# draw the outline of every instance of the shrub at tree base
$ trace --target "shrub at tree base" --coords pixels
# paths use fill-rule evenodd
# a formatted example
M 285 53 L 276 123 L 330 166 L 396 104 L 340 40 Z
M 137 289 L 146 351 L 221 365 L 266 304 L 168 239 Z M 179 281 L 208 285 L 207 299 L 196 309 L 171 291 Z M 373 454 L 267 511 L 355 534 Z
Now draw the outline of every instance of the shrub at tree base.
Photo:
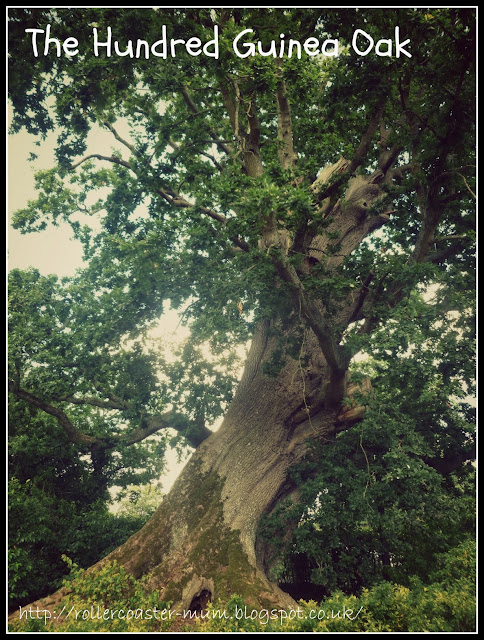
M 236 594 L 227 602 L 209 603 L 204 611 L 175 611 L 170 609 L 170 603 L 160 601 L 158 592 L 149 590 L 144 579 L 137 581 L 114 562 L 105 564 L 99 570 L 86 572 L 78 569 L 71 561 L 71 578 L 64 583 L 71 591 L 61 603 L 62 616 L 51 612 L 20 610 L 23 619 L 11 624 L 10 631 L 109 632 L 140 632 L 181 631 L 186 630 L 204 632 L 392 632 L 398 631 L 417 632 L 462 632 L 475 630 L 475 542 L 469 539 L 445 554 L 437 554 L 436 569 L 426 584 L 418 578 L 412 578 L 410 588 L 384 581 L 371 589 L 364 589 L 359 597 L 338 592 L 319 604 L 300 600 L 297 609 L 254 609 Z

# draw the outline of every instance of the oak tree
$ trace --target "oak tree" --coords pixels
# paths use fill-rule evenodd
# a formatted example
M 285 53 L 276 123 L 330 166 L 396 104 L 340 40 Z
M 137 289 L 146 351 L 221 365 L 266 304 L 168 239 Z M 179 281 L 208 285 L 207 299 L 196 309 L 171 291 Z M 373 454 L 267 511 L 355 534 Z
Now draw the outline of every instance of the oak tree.
M 9 391 L 18 400 L 54 418 L 69 441 L 91 455 L 95 470 L 167 427 L 177 430 L 196 451 L 148 524 L 111 555 L 137 578 L 145 574 L 166 599 L 188 607 L 203 591 L 218 599 L 237 592 L 254 604 L 292 605 L 294 600 L 267 577 L 274 551 L 258 530 L 261 519 L 275 514 L 282 503 L 302 504 L 301 484 L 342 465 L 347 437 L 367 423 L 372 442 L 361 442 L 358 472 L 338 475 L 339 496 L 352 500 L 356 475 L 364 491 L 374 461 L 375 478 L 406 475 L 401 457 L 386 455 L 400 447 L 419 474 L 414 478 L 435 488 L 437 476 L 455 471 L 474 456 L 470 413 L 463 403 L 472 392 L 472 337 L 475 218 L 475 15 L 472 9 L 162 9 L 11 9 L 10 14 L 10 96 L 14 111 L 13 130 L 57 134 L 56 167 L 36 174 L 38 198 L 16 214 L 14 224 L 26 233 L 67 221 L 84 248 L 85 266 L 74 278 L 62 280 L 32 272 L 14 272 Z M 175 362 L 143 344 L 148 330 L 168 305 L 181 310 L 192 334 Z M 338 55 L 305 49 L 277 55 L 281 41 L 338 40 Z M 166 38 L 193 41 L 163 58 L 146 54 L 166 27 Z M 358 28 L 385 44 L 361 56 L 351 44 Z M 369 486 L 365 494 L 377 513 L 395 516 L 397 507 Z M 111 133 L 114 149 L 110 154 L 88 147 L 88 135 L 100 130 Z M 241 380 L 236 384 L 234 349 L 251 340 Z M 247 28 L 244 42 L 262 43 L 243 59 L 233 50 L 234 39 Z M 93 29 L 105 43 L 109 30 L 119 49 L 94 55 Z M 356 354 L 373 354 L 373 367 L 358 377 L 353 367 Z M 397 26 L 410 54 L 397 57 L 391 43 Z M 388 534 L 384 518 L 367 523 L 373 535 Z M 78 53 L 68 56 L 60 45 L 75 35 Z M 328 476 L 308 500 L 324 502 Z M 286 541 L 301 520 L 301 511 L 285 524 Z M 132 58 L 128 41 L 149 43 Z M 30 29 L 38 29 L 38 56 L 34 59 Z M 201 47 L 217 37 L 219 56 Z M 405 402 L 396 402 L 387 368 L 394 390 L 406 388 Z M 322 539 L 333 562 L 339 561 L 327 537 Z M 59 42 L 44 46 L 46 26 Z M 209 428 L 222 413 L 225 419 L 215 432 Z M 388 547 L 377 552 L 388 567 Z

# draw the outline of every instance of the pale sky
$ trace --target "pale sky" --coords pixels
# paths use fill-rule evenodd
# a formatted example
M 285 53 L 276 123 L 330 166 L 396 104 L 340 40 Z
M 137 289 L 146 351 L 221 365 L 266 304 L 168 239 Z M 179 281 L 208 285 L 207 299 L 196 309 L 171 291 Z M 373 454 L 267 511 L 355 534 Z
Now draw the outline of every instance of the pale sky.
M 61 276 L 73 275 L 76 269 L 82 265 L 82 248 L 80 242 L 73 239 L 70 226 L 64 223 L 56 227 L 50 224 L 45 231 L 38 233 L 22 234 L 8 226 L 8 268 L 27 268 L 31 266 L 38 268 L 43 275 L 55 273 Z M 38 147 L 34 144 L 37 138 L 23 131 L 8 137 L 8 193 L 8 212 L 10 221 L 13 212 L 26 206 L 29 200 L 35 199 L 34 182 L 34 173 L 39 170 L 51 168 L 55 162 L 54 156 L 55 134 L 50 134 Z M 110 132 L 97 129 L 90 134 L 88 139 L 98 153 L 111 154 L 112 147 L 116 146 L 116 142 Z M 28 158 L 31 151 L 39 156 L 35 161 L 29 163 Z
M 31 266 L 38 268 L 44 276 L 53 272 L 60 276 L 73 275 L 77 267 L 81 266 L 82 250 L 80 243 L 70 239 L 71 231 L 67 224 L 58 228 L 50 226 L 42 233 L 23 234 L 9 226 L 13 212 L 26 206 L 29 200 L 35 199 L 34 182 L 34 172 L 41 169 L 47 169 L 53 165 L 53 141 L 51 136 L 39 147 L 34 146 L 35 138 L 24 132 L 8 137 L 8 180 L 7 187 L 9 223 L 7 238 L 8 244 L 8 268 L 27 268 Z M 27 161 L 30 151 L 39 154 L 39 158 L 33 162 Z
M 37 233 L 23 234 L 12 228 L 10 223 L 12 214 L 17 210 L 26 206 L 29 200 L 35 199 L 36 195 L 34 188 L 34 173 L 39 170 L 50 168 L 54 165 L 54 155 L 55 135 L 51 134 L 40 146 L 35 146 L 35 137 L 23 132 L 8 136 L 7 145 L 8 158 L 7 171 L 7 206 L 8 212 L 7 235 L 7 269 L 35 267 L 44 275 L 55 273 L 61 277 L 74 275 L 76 269 L 82 266 L 82 248 L 80 242 L 72 238 L 72 232 L 68 224 L 63 223 L 56 227 L 49 225 L 46 230 Z M 152 334 L 160 337 L 165 336 L 171 341 L 184 339 L 188 334 L 188 330 L 180 326 L 178 316 L 172 311 L 163 316 L 158 329 Z M 95 142 L 95 149 L 98 153 L 110 155 L 112 147 L 117 147 L 116 142 L 110 132 L 97 130 L 91 137 L 91 143 Z M 184 465 L 177 463 L 176 453 L 167 455 L 169 470 L 161 479 L 165 493 L 169 489 Z M 28 161 L 30 151 L 39 155 L 33 163 Z

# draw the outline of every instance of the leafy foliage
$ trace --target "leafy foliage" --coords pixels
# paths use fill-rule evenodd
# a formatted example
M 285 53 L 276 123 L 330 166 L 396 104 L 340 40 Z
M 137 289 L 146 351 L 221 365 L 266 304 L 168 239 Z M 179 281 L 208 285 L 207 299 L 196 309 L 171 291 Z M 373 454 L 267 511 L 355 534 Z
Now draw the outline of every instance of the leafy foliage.
M 416 577 L 410 578 L 410 588 L 389 582 L 382 582 L 370 589 L 365 589 L 360 597 L 347 596 L 338 591 L 320 603 L 300 601 L 295 610 L 267 609 L 258 611 L 235 595 L 227 602 L 210 603 L 205 611 L 193 616 L 188 612 L 176 612 L 170 609 L 170 603 L 159 602 L 158 593 L 147 590 L 143 581 L 136 581 L 121 568 L 109 563 L 94 572 L 81 572 L 70 560 L 71 576 L 65 583 L 70 592 L 61 604 L 64 617 L 54 620 L 38 617 L 33 612 L 32 617 L 11 624 L 11 631 L 108 632 L 131 632 L 176 630 L 195 632 L 352 632 L 467 632 L 475 630 L 475 542 L 466 538 L 456 547 L 436 557 L 435 569 L 426 583 Z M 455 579 L 456 571 L 461 578 Z
M 9 569 L 9 607 L 16 608 L 45 595 L 59 587 L 66 572 L 66 567 L 62 560 L 62 554 L 67 552 L 78 562 L 87 567 L 94 563 L 121 544 L 144 524 L 146 518 L 112 515 L 105 501 L 99 500 L 90 504 L 82 504 L 82 488 L 77 491 L 75 498 L 60 498 L 29 481 L 22 485 L 15 477 L 9 480 L 9 547 L 8 551 Z
M 455 314 L 442 315 L 436 320 L 429 303 L 417 296 L 410 298 L 399 314 L 398 320 L 374 334 L 373 357 L 355 366 L 351 376 L 356 380 L 369 374 L 375 386 L 372 394 L 360 398 L 359 402 L 367 405 L 364 420 L 354 427 L 339 434 L 332 444 L 316 444 L 303 463 L 291 470 L 302 497 L 297 503 L 280 504 L 261 526 L 261 536 L 270 542 L 272 550 L 272 576 L 281 583 L 308 583 L 319 586 L 321 597 L 338 589 L 350 594 L 384 579 L 407 585 L 410 575 L 425 579 L 432 572 L 435 551 L 444 552 L 458 544 L 463 534 L 473 534 L 475 525 L 475 468 L 470 464 L 463 466 L 458 452 L 471 448 L 475 429 L 475 409 L 469 404 L 473 391 L 473 346 L 454 324 L 463 320 Z M 291 522 L 299 523 L 290 542 L 284 533 Z M 450 343 L 456 356 L 451 363 L 446 358 Z
M 91 458 L 71 444 L 53 418 L 22 403 L 12 401 L 10 405 L 8 511 L 9 543 L 9 607 L 15 607 L 43 596 L 60 586 L 67 569 L 61 556 L 66 553 L 83 567 L 89 566 L 121 544 L 144 524 L 149 514 L 130 513 L 115 515 L 109 511 L 108 487 L 113 483 L 121 485 L 138 476 L 127 468 L 117 472 L 113 464 L 105 466 L 101 474 L 94 472 Z M 130 464 L 140 464 L 133 457 Z M 125 459 L 121 466 L 129 462 Z M 147 476 L 146 472 L 139 477 Z
M 128 485 L 121 494 L 117 497 L 117 515 L 127 516 L 137 520 L 146 521 L 153 514 L 163 498 L 163 494 L 159 486 L 150 484 L 144 485 Z

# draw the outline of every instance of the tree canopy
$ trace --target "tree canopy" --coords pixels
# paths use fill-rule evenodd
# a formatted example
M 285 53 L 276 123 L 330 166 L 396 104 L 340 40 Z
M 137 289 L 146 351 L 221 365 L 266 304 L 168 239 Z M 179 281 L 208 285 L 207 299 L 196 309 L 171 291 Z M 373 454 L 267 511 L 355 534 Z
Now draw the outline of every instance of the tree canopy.
M 57 166 L 36 176 L 39 198 L 15 216 L 14 225 L 26 232 L 45 227 L 48 221 L 67 220 L 84 245 L 88 263 L 80 278 L 65 284 L 31 274 L 14 274 L 13 294 L 20 288 L 22 301 L 12 300 L 14 389 L 58 419 L 72 439 L 92 446 L 103 434 L 85 434 L 65 415 L 64 406 L 81 413 L 89 406 L 137 416 L 138 426 L 123 438 L 128 442 L 140 440 L 149 432 L 176 421 L 171 413 L 162 418 L 165 400 L 153 373 L 152 362 L 136 343 L 121 351 L 118 345 L 159 316 L 167 299 L 176 307 L 188 302 L 184 314 L 198 343 L 207 339 L 216 351 L 246 339 L 256 319 L 278 308 L 284 295 L 296 296 L 299 307 L 337 367 L 363 347 L 375 326 L 392 316 L 404 294 L 418 283 L 439 282 L 439 300 L 461 311 L 458 297 L 468 291 L 462 280 L 472 272 L 474 131 L 473 26 L 472 11 L 343 12 L 257 10 L 242 12 L 179 11 L 90 9 L 77 11 L 15 10 L 11 12 L 10 87 L 15 116 L 12 128 L 44 134 L 55 126 L 58 131 Z M 343 54 L 336 58 L 289 58 L 282 65 L 269 56 L 238 59 L 230 54 L 233 38 L 248 24 L 262 40 L 287 31 L 348 36 L 360 24 L 370 24 L 374 38 L 390 31 L 398 20 L 412 35 L 412 58 L 403 60 Z M 189 33 L 206 41 L 215 21 L 221 25 L 219 60 L 183 53 L 163 62 L 89 56 L 90 24 L 103 31 L 110 25 L 116 38 L 154 40 L 166 22 L 173 36 Z M 372 227 L 392 221 L 369 243 L 351 237 L 355 249 L 344 262 L 337 256 L 344 238 L 330 214 L 349 178 L 358 172 L 380 174 L 373 181 L 385 183 L 375 202 L 363 203 Z M 50 55 L 34 60 L 26 28 L 42 28 L 51 23 L 59 40 L 76 34 L 81 52 L 72 59 Z M 214 419 L 216 400 L 227 398 L 227 388 L 213 369 L 199 374 L 209 376 L 213 399 L 199 392 L 191 394 L 192 418 Z M 124 152 L 107 157 L 85 156 L 87 132 L 96 125 L 108 128 Z M 321 192 L 317 171 L 340 156 L 350 158 Z M 33 398 L 31 383 L 19 384 L 34 365 L 43 400 Z M 355 300 L 348 319 L 331 322 L 350 296 Z M 450 30 L 456 54 L 451 56 L 439 46 Z M 310 243 L 323 229 L 329 241 L 321 249 Z M 282 260 L 279 256 L 286 232 L 291 234 L 290 251 Z M 324 317 L 309 303 L 312 297 L 325 300 Z M 126 140 L 116 130 L 117 119 L 131 127 Z M 248 158 L 257 156 L 256 169 Z

